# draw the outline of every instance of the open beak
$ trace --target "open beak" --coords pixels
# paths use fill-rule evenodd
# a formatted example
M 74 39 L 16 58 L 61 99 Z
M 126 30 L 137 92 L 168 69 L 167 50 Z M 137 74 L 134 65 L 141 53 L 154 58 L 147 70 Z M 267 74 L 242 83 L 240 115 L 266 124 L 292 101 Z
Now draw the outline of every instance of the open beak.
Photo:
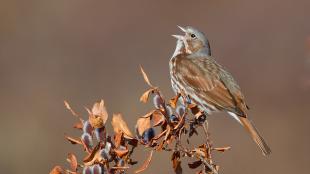
M 184 36 L 178 35 L 171 35 L 174 37 L 179 40 L 183 40 L 184 38 Z
M 184 40 L 184 36 L 180 35 L 171 35 L 174 37 L 179 40 Z M 176 26 L 182 30 L 180 31 L 186 32 L 186 29 L 180 26 Z
M 180 30 L 186 33 L 187 32 L 186 29 L 180 26 L 176 26 L 179 28 L 180 28 Z

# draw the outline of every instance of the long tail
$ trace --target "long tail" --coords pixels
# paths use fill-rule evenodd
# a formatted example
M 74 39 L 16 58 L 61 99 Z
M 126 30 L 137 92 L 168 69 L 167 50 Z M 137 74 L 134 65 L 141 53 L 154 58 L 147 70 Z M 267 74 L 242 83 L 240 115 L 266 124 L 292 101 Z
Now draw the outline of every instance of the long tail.
M 253 123 L 247 118 L 242 117 L 238 117 L 238 118 L 240 121 L 240 122 L 244 127 L 250 134 L 253 139 L 258 146 L 261 150 L 264 155 L 266 156 L 270 154 L 271 152 L 271 150 L 265 141 L 259 133 L 257 129 L 255 127 Z

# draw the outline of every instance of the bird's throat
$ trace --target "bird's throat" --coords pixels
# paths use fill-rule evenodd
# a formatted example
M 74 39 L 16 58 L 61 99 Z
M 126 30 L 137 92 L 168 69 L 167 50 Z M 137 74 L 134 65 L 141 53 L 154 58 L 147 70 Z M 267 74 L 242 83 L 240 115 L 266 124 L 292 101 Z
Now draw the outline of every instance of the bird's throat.
M 181 40 L 177 40 L 176 47 L 174 52 L 172 56 L 172 58 L 180 54 L 182 54 L 186 53 L 184 42 Z

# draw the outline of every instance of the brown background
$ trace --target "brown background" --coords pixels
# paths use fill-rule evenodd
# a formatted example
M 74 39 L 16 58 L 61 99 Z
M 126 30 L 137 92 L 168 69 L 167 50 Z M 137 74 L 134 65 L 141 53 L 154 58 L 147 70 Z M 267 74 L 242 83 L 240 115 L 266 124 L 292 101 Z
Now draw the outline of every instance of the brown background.
M 259 174 L 266 173 L 280 173 L 284 174 L 299 173 L 304 174 L 309 173 L 310 151 L 309 105 L 310 79 L 310 0 L 293 1 L 289 0 L 246 0 L 224 1 L 217 0 L 201 1 L 146 1 L 61 0 L 1 0 L 0 5 L 0 128 L 0 173 L 12 174 L 23 173 L 47 173 L 55 164 L 64 165 L 67 152 L 80 152 L 80 148 L 74 147 L 66 142 L 63 137 L 64 132 L 79 135 L 70 126 L 77 120 L 64 109 L 63 100 L 67 99 L 78 112 L 85 116 L 84 106 L 90 106 L 98 99 L 105 99 L 109 113 L 121 112 L 133 131 L 136 118 L 144 114 L 152 106 L 142 104 L 137 100 L 146 88 L 138 68 L 139 64 L 143 65 L 154 84 L 160 86 L 167 98 L 172 96 L 168 71 L 168 61 L 174 49 L 175 41 L 170 35 L 180 33 L 176 25 L 193 25 L 206 32 L 210 41 L 213 54 L 217 60 L 231 71 L 241 86 L 251 108 L 250 115 L 272 148 L 273 154 L 267 158 L 262 156 L 258 149 L 239 125 L 225 114 L 217 114 L 209 119 L 212 135 L 216 146 L 232 145 L 232 151 L 216 156 L 217 163 L 221 166 L 222 173 L 238 174 L 243 173 Z M 150 168 L 144 173 L 172 173 L 168 153 L 160 153 L 155 156 Z M 140 148 L 136 158 L 142 161 L 146 157 L 146 151 Z M 193 173 L 185 167 L 185 173 Z

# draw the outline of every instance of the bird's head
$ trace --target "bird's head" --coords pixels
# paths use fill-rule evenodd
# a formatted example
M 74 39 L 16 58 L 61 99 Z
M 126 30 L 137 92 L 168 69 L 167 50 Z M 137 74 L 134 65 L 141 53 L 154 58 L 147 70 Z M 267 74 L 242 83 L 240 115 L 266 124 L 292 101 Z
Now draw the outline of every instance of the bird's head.
M 183 42 L 185 46 L 186 53 L 191 54 L 200 51 L 207 51 L 205 52 L 209 55 L 211 55 L 210 47 L 209 42 L 207 38 L 204 33 L 190 26 L 184 27 L 177 26 L 186 34 L 182 35 L 171 35 L 174 37 L 178 39 L 179 40 L 183 41 Z

